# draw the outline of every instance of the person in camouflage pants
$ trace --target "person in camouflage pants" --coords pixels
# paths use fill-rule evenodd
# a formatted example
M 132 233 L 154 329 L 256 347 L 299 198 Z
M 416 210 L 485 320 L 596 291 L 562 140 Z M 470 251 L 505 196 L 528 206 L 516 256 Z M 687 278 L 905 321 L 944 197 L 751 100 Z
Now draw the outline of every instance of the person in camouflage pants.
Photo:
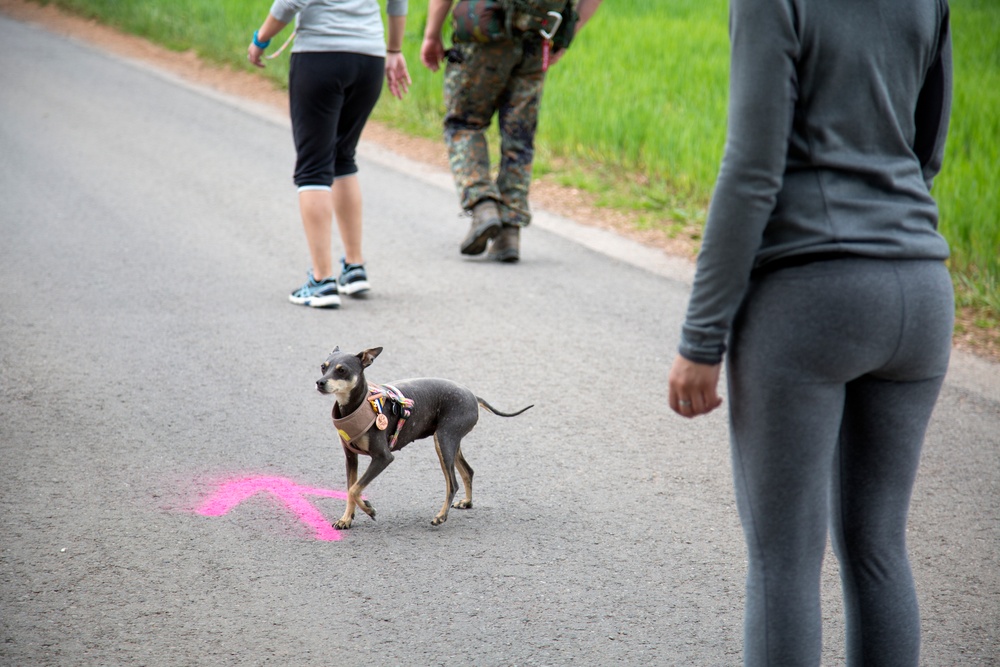
M 421 55 L 422 63 L 435 72 L 447 55 L 444 87 L 445 114 L 444 133 L 451 167 L 463 210 L 472 213 L 471 227 L 460 247 L 462 254 L 478 255 L 489 249 L 488 258 L 506 263 L 519 260 L 519 231 L 532 220 L 528 200 L 534 154 L 534 141 L 545 76 L 542 36 L 537 32 L 518 32 L 494 41 L 456 42 L 446 55 L 441 38 L 441 29 L 454 0 L 430 0 L 428 19 Z M 489 152 L 485 133 L 494 115 L 497 116 L 501 143 L 499 172 L 495 180 L 491 177 Z M 602 0 L 579 0 L 577 30 L 591 17 Z M 549 54 L 549 66 L 553 65 L 565 51 L 560 49 Z

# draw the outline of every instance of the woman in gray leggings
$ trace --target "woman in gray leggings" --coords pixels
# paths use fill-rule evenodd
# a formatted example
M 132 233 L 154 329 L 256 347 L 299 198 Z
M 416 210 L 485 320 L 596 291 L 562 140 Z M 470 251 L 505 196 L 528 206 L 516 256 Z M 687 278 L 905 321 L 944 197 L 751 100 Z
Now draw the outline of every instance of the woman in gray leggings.
M 953 289 L 945 266 L 948 245 L 937 231 L 938 211 L 929 191 L 942 162 L 951 98 L 950 42 L 947 0 L 871 0 L 846 7 L 823 0 L 730 0 L 732 56 L 727 140 L 676 360 L 670 372 L 670 407 L 687 418 L 705 414 L 722 404 L 717 392 L 721 361 L 727 352 L 732 460 L 737 502 L 749 556 L 745 617 L 744 662 L 748 665 L 819 665 L 821 653 L 820 573 L 828 531 L 839 561 L 847 619 L 848 665 L 918 665 L 920 636 L 918 606 L 905 543 L 907 513 L 925 431 L 947 368 L 953 321 Z

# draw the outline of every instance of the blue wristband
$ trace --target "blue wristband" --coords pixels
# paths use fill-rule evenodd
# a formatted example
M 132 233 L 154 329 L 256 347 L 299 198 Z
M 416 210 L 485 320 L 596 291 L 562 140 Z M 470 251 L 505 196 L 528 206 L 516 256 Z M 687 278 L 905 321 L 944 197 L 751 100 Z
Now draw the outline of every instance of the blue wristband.
M 258 36 L 258 31 L 255 31 L 253 35 L 253 44 L 258 48 L 262 49 L 266 49 L 270 44 L 271 40 L 264 42 L 259 41 Z

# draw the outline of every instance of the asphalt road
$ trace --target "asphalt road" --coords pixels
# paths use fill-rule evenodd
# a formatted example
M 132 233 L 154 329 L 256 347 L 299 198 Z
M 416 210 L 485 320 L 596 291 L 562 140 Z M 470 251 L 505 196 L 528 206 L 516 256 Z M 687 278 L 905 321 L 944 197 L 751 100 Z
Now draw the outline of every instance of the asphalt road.
M 294 307 L 285 300 L 308 266 L 290 178 L 293 154 L 287 121 L 264 110 L 193 87 L 147 68 L 0 16 L 0 537 L 0 665 L 731 665 L 739 663 L 745 557 L 731 490 L 724 414 L 687 423 L 667 411 L 665 380 L 689 287 L 687 265 L 541 211 L 523 238 L 523 262 L 510 266 L 463 259 L 456 250 L 465 229 L 447 176 L 366 145 L 361 163 L 372 296 L 331 312 Z M 958 354 L 932 424 L 911 513 L 910 542 L 923 613 L 925 666 L 1000 665 L 1000 383 L 997 366 Z M 319 365 L 331 347 L 386 349 L 369 371 L 376 382 L 422 375 L 457 379 L 501 409 L 537 406 L 514 420 L 485 414 L 462 448 L 476 472 L 475 508 L 431 527 L 445 490 L 432 443 L 413 443 L 368 491 L 379 517 L 337 534 L 328 525 L 342 513 L 343 459 L 329 416 L 331 401 L 314 390 Z M 824 572 L 825 665 L 842 664 L 843 625 L 833 556 Z

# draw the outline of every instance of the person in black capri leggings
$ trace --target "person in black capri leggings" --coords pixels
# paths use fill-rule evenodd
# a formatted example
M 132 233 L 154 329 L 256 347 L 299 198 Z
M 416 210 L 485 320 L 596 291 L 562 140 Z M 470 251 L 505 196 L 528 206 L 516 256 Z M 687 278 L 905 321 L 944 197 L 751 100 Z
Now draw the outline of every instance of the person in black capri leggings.
M 951 97 L 949 10 L 946 0 L 831 2 L 824 0 L 730 0 L 731 70 L 727 140 L 678 351 L 669 378 L 669 407 L 686 418 L 705 414 L 722 404 L 717 391 L 721 360 L 727 352 L 732 463 L 737 503 L 749 555 L 744 632 L 745 665 L 819 665 L 821 653 L 820 571 L 829 530 L 840 567 L 846 615 L 848 665 L 918 665 L 920 638 L 918 605 L 905 542 L 907 514 L 925 431 L 948 366 L 954 311 L 952 287 L 944 261 L 950 251 L 937 229 L 938 211 L 929 189 L 942 164 Z
M 312 262 L 307 281 L 288 297 L 293 304 L 327 308 L 340 306 L 340 294 L 359 295 L 370 289 L 362 251 L 362 201 L 354 153 L 364 125 L 381 94 L 383 72 L 391 94 L 401 99 L 411 82 L 401 50 L 408 0 L 386 0 L 388 19 L 388 47 L 385 41 L 379 0 L 274 0 L 270 11 L 248 48 L 248 60 L 263 68 L 263 51 L 294 17 L 297 22 L 289 76 L 290 111 L 297 158 L 293 182 L 298 186 L 300 212 Z M 338 272 L 334 267 L 332 257 L 332 221 L 335 216 L 344 252 Z

